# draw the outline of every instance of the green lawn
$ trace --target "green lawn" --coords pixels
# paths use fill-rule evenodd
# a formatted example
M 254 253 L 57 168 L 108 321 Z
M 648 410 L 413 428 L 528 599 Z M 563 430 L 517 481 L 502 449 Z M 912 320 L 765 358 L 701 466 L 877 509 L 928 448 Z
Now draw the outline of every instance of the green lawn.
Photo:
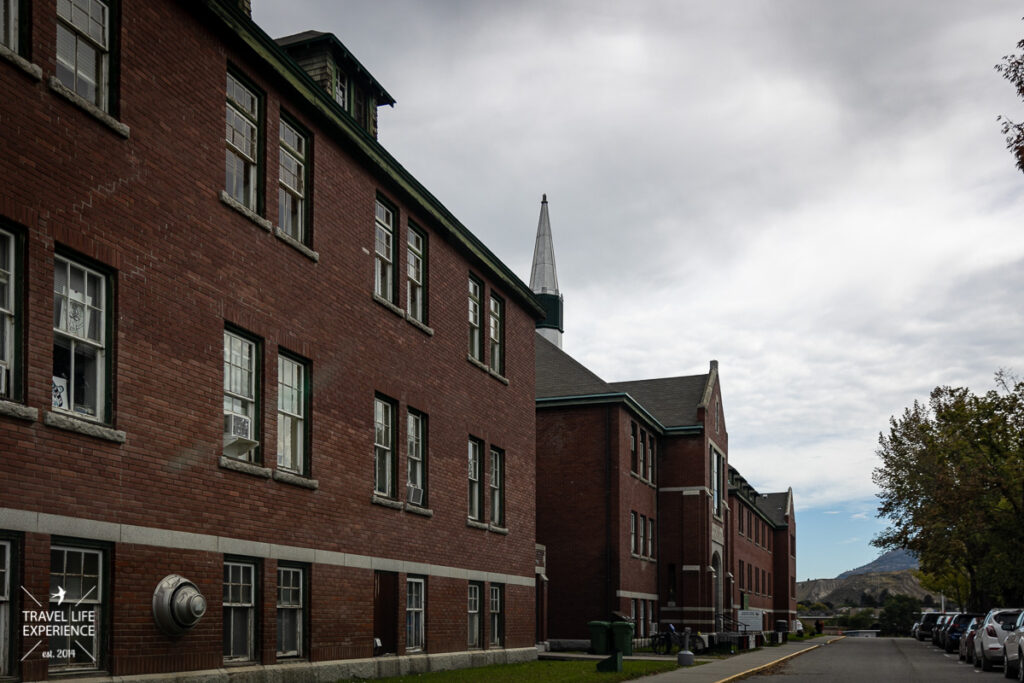
M 596 669 L 597 661 L 534 661 L 524 663 L 492 666 L 422 674 L 382 679 L 394 683 L 410 682 L 423 683 L 476 683 L 483 680 L 500 683 L 542 682 L 547 683 L 572 683 L 593 681 L 608 682 L 629 680 L 676 669 L 676 661 L 624 661 L 622 673 L 598 673 Z

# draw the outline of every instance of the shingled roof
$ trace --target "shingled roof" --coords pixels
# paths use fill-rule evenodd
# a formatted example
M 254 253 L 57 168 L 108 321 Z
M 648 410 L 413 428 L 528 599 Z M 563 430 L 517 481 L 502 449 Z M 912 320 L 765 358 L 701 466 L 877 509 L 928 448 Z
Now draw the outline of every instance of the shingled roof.
M 757 503 L 757 507 L 778 527 L 785 527 L 788 523 L 787 514 L 790 502 L 791 490 L 784 492 L 762 494 Z
M 610 383 L 606 382 L 544 337 L 537 335 L 536 340 L 536 398 L 540 399 L 627 394 L 644 410 L 666 428 L 698 425 L 697 410 L 704 398 L 710 374 Z

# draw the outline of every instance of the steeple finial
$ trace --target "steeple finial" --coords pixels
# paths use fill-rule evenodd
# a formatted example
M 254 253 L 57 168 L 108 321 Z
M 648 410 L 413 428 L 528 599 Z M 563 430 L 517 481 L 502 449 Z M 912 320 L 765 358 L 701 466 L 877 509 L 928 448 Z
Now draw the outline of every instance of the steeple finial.
M 543 193 L 530 280 L 530 286 L 545 310 L 546 318 L 537 325 L 541 334 L 560 347 L 563 329 L 562 320 L 562 298 L 559 292 L 552 235 L 548 210 L 547 196 Z

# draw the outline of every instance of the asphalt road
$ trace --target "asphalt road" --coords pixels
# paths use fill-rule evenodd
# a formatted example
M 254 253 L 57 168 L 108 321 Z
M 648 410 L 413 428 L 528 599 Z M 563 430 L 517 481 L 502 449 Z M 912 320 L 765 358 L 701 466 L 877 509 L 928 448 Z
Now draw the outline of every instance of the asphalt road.
M 1005 681 L 1001 667 L 992 672 L 983 672 L 959 661 L 956 654 L 948 655 L 930 644 L 907 638 L 855 638 L 849 637 L 791 659 L 770 671 L 742 680 L 766 683 L 779 683 L 783 680 L 790 681 L 846 683 L 938 683 L 973 681 L 979 683 Z

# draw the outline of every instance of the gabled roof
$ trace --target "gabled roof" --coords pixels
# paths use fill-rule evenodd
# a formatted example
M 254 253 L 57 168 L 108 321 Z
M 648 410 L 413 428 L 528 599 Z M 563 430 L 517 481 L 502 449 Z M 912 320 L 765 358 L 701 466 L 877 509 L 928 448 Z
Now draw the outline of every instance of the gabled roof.
M 789 522 L 788 515 L 791 504 L 792 489 L 785 492 L 763 494 L 758 501 L 758 508 L 778 527 L 782 527 L 787 526 Z
M 608 384 L 549 340 L 538 334 L 535 339 L 536 398 L 569 397 L 606 394 L 614 392 Z
M 644 406 L 666 427 L 698 425 L 697 410 L 703 399 L 710 374 L 611 383 L 609 387 L 628 393 Z
M 357 74 L 370 85 L 379 105 L 395 105 L 395 100 L 334 34 L 312 30 L 302 32 L 275 39 L 278 45 L 285 48 L 291 48 L 322 43 L 333 53 L 336 61 L 353 73 Z

